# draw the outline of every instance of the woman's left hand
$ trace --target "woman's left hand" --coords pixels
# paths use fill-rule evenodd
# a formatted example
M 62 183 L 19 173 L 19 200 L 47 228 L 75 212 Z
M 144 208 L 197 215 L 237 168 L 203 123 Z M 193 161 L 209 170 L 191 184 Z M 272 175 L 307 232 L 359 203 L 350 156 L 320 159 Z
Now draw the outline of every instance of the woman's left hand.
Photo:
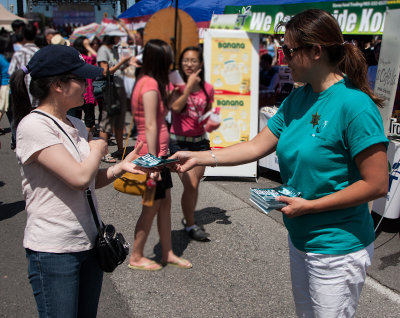
M 291 218 L 303 215 L 309 213 L 311 209 L 311 201 L 303 199 L 303 198 L 296 197 L 278 196 L 280 197 L 276 197 L 276 200 L 286 203 L 287 203 L 287 206 L 279 210 L 289 218 Z
M 132 162 L 139 157 L 140 157 L 139 153 L 144 144 L 142 141 L 138 142 L 134 150 L 127 154 L 123 161 L 120 162 L 120 166 L 123 171 L 139 174 L 145 174 L 146 172 L 150 172 L 156 170 L 154 169 L 149 169 L 138 166 Z

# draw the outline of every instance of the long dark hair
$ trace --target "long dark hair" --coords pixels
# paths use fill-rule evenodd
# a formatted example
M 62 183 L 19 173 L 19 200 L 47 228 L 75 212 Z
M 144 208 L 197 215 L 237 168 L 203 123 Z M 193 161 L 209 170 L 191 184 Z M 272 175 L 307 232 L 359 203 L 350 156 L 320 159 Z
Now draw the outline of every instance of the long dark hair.
M 13 47 L 12 39 L 10 35 L 7 33 L 0 35 L 0 54 L 1 54 L 5 57 L 8 62 L 10 62 L 11 59 L 14 52 Z
M 166 88 L 169 83 L 169 77 L 168 79 L 169 69 L 173 60 L 173 55 L 172 50 L 168 44 L 164 41 L 159 39 L 152 39 L 147 42 L 144 48 L 143 53 L 143 65 L 141 68 L 139 78 L 145 75 L 149 76 L 153 78 L 157 81 L 159 90 L 161 94 L 161 98 L 164 104 L 164 105 L 168 107 L 167 100 L 167 93 Z
M 88 38 L 84 36 L 80 36 L 74 41 L 73 46 L 79 53 L 86 55 L 88 55 L 88 52 L 87 49 L 84 47 L 83 42 Z
M 335 18 L 329 13 L 323 10 L 317 9 L 309 9 L 296 15 L 287 22 L 283 22 L 279 23 L 276 30 L 278 30 L 283 26 L 286 28 L 285 35 L 290 37 L 299 47 L 311 47 L 320 45 L 327 55 L 330 65 L 338 67 L 348 78 L 353 85 L 365 93 L 381 108 L 383 104 L 383 100 L 376 96 L 371 89 L 368 83 L 367 76 L 367 64 L 364 55 L 355 45 L 345 42 L 339 25 Z
M 25 82 L 25 78 L 26 74 L 22 69 L 18 69 L 12 74 L 10 78 L 10 88 L 12 92 L 11 97 L 12 105 L 13 109 L 13 126 L 16 128 L 21 120 L 32 111 L 32 107 L 31 102 Z M 67 74 L 61 74 L 56 76 L 39 78 L 32 78 L 30 83 L 29 90 L 33 98 L 37 99 L 39 102 L 49 96 L 50 91 L 50 87 L 53 83 L 58 82 L 68 82 L 69 80 Z
M 204 67 L 202 50 L 198 47 L 194 46 L 189 46 L 184 49 L 180 55 L 179 60 L 179 71 L 181 75 L 185 82 L 187 82 L 188 77 L 186 75 L 183 70 L 182 65 L 183 58 L 186 52 L 191 51 L 196 51 L 198 56 L 199 62 L 203 64 L 202 65 L 201 70 L 199 74 L 200 80 L 200 86 L 206 96 L 207 106 L 208 107 L 210 103 L 210 98 L 205 88 L 204 71 Z

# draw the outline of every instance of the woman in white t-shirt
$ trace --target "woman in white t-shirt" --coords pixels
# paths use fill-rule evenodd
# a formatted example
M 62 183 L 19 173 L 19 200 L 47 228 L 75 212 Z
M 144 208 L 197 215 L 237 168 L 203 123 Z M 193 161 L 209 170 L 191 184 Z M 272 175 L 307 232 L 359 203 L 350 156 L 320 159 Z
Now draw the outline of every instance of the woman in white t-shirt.
M 92 140 L 82 122 L 76 118 L 67 116 L 67 110 L 83 104 L 87 78 L 95 78 L 104 71 L 99 67 L 87 64 L 77 50 L 71 47 L 58 45 L 51 45 L 39 50 L 32 58 L 27 66 L 13 74 L 10 82 L 14 100 L 14 121 L 17 127 L 17 144 L 16 153 L 22 176 L 22 191 L 26 201 L 27 221 L 23 243 L 29 264 L 28 272 L 40 317 L 96 317 L 103 274 L 96 260 L 93 249 L 97 231 L 85 193 L 86 187 L 92 190 L 94 202 L 97 207 L 94 190 L 110 183 L 125 171 L 138 172 L 131 161 L 137 157 L 136 152 L 130 153 L 125 160 L 106 169 L 99 169 L 100 160 L 106 153 L 108 144 L 103 140 Z M 30 102 L 24 83 L 24 76 L 29 73 L 33 77 L 30 86 L 30 93 L 41 102 L 33 113 Z

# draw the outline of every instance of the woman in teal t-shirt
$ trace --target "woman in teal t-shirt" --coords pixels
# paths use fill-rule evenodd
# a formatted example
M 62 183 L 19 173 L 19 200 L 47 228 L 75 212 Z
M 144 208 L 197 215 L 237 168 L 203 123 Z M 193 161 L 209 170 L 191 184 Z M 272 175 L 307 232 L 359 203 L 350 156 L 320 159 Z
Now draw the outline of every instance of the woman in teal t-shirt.
M 178 172 L 186 171 L 197 165 L 228 166 L 250 162 L 266 156 L 276 150 L 279 161 L 282 180 L 302 193 L 302 198 L 277 197 L 288 205 L 281 210 L 289 235 L 289 243 L 292 286 L 297 314 L 302 317 L 354 317 L 368 266 L 372 260 L 374 235 L 373 222 L 368 209 L 367 202 L 384 196 L 388 189 L 388 176 L 386 150 L 388 142 L 384 134 L 382 122 L 377 105 L 381 106 L 382 101 L 374 95 L 367 82 L 367 66 L 361 51 L 350 43 L 345 42 L 337 21 L 328 13 L 322 10 L 311 9 L 298 14 L 285 24 L 285 44 L 282 48 L 294 81 L 307 84 L 291 93 L 265 128 L 252 140 L 221 149 L 201 152 L 178 152 L 171 158 L 179 158 L 179 163 L 175 168 Z

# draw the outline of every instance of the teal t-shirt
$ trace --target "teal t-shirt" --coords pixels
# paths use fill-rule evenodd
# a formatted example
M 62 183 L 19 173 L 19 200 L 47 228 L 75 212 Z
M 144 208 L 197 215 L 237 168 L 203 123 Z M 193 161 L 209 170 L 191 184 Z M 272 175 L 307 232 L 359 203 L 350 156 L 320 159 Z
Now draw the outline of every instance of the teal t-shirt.
M 361 179 L 360 174 L 354 159 L 357 154 L 374 144 L 383 143 L 387 146 L 388 141 L 384 134 L 382 121 L 378 108 L 368 95 L 355 88 L 346 77 L 321 93 L 314 93 L 310 84 L 293 91 L 284 101 L 276 114 L 268 122 L 268 127 L 279 139 L 276 152 L 278 157 L 282 181 L 302 192 L 302 197 L 309 200 L 319 198 L 341 190 Z M 374 241 L 373 221 L 366 204 L 352 207 L 291 218 L 284 216 L 284 221 L 294 246 L 301 251 L 325 254 L 344 254 L 360 250 Z

